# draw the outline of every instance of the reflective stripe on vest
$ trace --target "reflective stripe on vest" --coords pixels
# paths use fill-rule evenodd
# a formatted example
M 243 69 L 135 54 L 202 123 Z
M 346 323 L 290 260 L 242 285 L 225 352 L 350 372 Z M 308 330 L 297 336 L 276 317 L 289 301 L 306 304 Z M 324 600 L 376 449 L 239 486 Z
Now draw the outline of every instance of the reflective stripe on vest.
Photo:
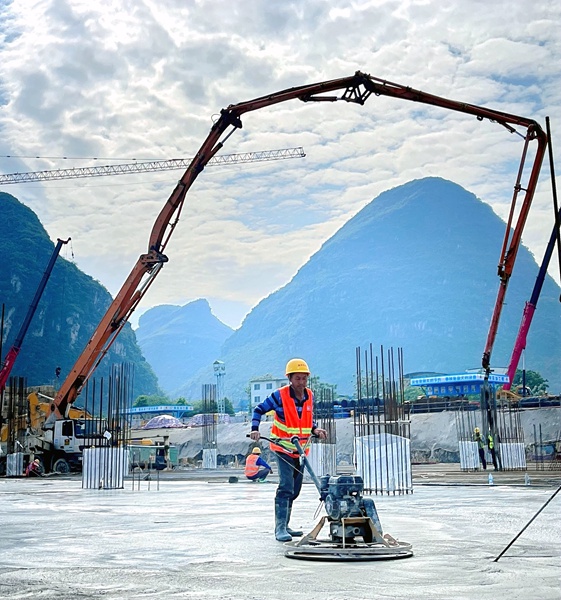
M 304 446 L 311 434 L 313 423 L 312 409 L 313 397 L 312 391 L 308 388 L 306 388 L 308 399 L 303 403 L 301 417 L 298 416 L 298 411 L 296 407 L 294 399 L 290 396 L 290 386 L 284 386 L 279 390 L 283 408 L 285 421 L 281 421 L 276 412 L 271 430 L 270 436 L 272 440 L 279 439 L 283 440 L 282 446 L 271 441 L 270 447 L 272 451 L 283 452 L 295 457 L 299 456 L 295 446 L 289 440 L 295 435 L 299 436 L 301 445 Z M 306 454 L 310 451 L 308 447 Z
M 259 471 L 259 466 L 256 465 L 259 455 L 255 454 L 251 454 L 246 458 L 245 469 L 245 476 L 249 477 L 257 475 Z
M 489 449 L 493 449 L 494 447 L 494 440 L 492 435 L 490 433 L 488 436 L 488 445 Z

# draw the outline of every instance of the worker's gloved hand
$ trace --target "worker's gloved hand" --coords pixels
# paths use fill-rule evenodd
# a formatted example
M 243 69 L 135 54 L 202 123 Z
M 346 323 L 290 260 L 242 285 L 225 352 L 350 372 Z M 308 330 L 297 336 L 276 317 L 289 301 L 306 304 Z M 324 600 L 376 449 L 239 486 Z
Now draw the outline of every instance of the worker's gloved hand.
M 250 435 L 249 436 L 253 441 L 257 441 L 260 439 L 260 435 L 259 431 L 251 431 Z

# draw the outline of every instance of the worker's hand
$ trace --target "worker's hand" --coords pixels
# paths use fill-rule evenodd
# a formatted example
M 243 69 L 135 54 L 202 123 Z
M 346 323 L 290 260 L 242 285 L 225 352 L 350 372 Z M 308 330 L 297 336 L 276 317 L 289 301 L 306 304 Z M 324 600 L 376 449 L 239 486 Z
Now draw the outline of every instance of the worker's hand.
M 250 436 L 250 437 L 253 441 L 257 441 L 260 439 L 260 435 L 259 431 L 251 431 Z
M 312 433 L 321 439 L 327 439 L 327 431 L 323 429 L 317 428 L 316 427 Z

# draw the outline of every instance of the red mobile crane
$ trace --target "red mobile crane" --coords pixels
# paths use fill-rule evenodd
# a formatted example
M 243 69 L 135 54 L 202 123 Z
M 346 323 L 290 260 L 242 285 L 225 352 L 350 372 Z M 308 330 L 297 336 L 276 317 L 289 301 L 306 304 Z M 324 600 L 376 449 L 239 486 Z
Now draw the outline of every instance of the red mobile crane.
M 26 334 L 53 269 L 57 258 L 63 245 L 68 243 L 71 238 L 65 240 L 58 239 L 57 242 L 31 304 L 14 342 L 12 346 L 8 352 L 0 370 L 0 394 L 3 392 L 15 362 L 20 351 Z
M 102 358 L 168 259 L 164 253 L 168 242 L 177 224 L 187 193 L 202 170 L 219 151 L 233 132 L 242 127 L 241 115 L 293 99 L 305 102 L 334 102 L 340 100 L 363 105 L 370 96 L 387 96 L 439 107 L 474 116 L 480 121 L 487 119 L 504 127 L 511 133 L 519 133 L 515 127 L 525 128 L 524 145 L 498 268 L 500 282 L 498 294 L 483 355 L 482 365 L 489 373 L 491 356 L 506 291 L 521 240 L 522 233 L 534 195 L 542 162 L 547 145 L 547 136 L 536 121 L 508 113 L 440 97 L 371 76 L 358 71 L 353 76 L 291 88 L 222 109 L 219 117 L 157 217 L 149 238 L 147 252 L 141 255 L 51 404 L 52 418 L 63 418 Z M 529 148 L 534 140 L 537 144 L 528 181 L 523 188 L 522 179 Z M 515 211 L 518 198 L 524 190 L 523 199 L 516 218 Z M 341 95 L 326 95 L 341 90 Z

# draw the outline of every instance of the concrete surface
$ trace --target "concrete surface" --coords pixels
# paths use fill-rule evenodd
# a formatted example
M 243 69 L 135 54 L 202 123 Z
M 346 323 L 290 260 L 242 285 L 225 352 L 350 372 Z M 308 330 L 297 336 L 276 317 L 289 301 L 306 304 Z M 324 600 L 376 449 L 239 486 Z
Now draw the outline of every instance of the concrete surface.
M 487 485 L 478 478 L 465 485 L 445 485 L 448 476 L 432 474 L 428 466 L 424 471 L 426 485 L 416 485 L 413 495 L 375 498 L 384 531 L 413 544 L 415 556 L 405 560 L 350 564 L 297 561 L 284 558 L 282 545 L 272 535 L 274 484 L 227 483 L 226 473 L 185 473 L 164 474 L 159 481 L 139 482 L 126 481 L 123 491 L 82 490 L 80 477 L 0 480 L 0 598 L 21 599 L 33 598 L 65 600 L 89 598 L 120 599 L 138 598 L 248 600 L 272 600 L 294 598 L 325 600 L 408 599 L 507 600 L 523 599 L 560 600 L 561 525 L 558 517 L 561 493 L 550 503 L 499 562 L 492 561 L 556 491 L 556 485 Z M 293 524 L 310 531 L 318 503 L 316 489 L 308 483 L 295 505 Z

